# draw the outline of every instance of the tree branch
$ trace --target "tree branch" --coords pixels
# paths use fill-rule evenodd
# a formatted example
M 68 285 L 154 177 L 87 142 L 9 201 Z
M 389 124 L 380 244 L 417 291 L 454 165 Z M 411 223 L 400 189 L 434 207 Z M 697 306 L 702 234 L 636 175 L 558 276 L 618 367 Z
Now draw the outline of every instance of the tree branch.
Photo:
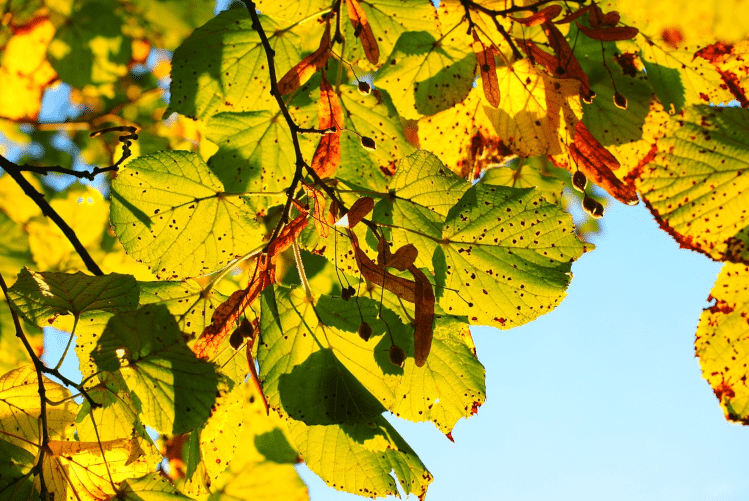
M 0 155 L 0 165 L 16 182 L 21 187 L 25 194 L 31 198 L 37 205 L 41 209 L 43 214 L 48 217 L 57 225 L 79 254 L 87 268 L 93 275 L 103 275 L 102 271 L 90 255 L 78 238 L 74 231 L 64 220 L 51 206 L 47 201 L 42 193 L 36 190 L 32 184 L 23 176 L 22 170 L 19 166 Z

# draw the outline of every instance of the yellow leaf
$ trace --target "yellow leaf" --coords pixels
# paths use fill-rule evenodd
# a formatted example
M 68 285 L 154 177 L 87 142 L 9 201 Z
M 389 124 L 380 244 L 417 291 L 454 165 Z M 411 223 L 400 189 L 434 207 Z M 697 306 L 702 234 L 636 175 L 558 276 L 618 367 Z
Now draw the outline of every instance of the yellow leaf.
M 566 146 L 574 135 L 574 128 L 582 115 L 579 93 L 580 82 L 572 79 L 559 79 L 544 74 L 524 58 L 509 67 L 498 68 L 500 93 L 504 97 L 499 104 L 498 109 L 486 108 L 486 112 L 500 137 L 502 143 L 514 153 L 524 157 L 543 155 L 553 155 L 566 151 Z

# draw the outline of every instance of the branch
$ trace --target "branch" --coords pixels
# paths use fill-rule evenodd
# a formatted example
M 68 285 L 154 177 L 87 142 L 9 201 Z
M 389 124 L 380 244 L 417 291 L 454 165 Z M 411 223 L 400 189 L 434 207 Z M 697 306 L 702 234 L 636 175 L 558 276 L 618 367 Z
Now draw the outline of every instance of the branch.
M 264 250 L 268 248 L 277 237 L 283 225 L 287 223 L 295 191 L 303 175 L 303 169 L 307 165 L 302 154 L 298 135 L 301 130 L 291 116 L 279 90 L 274 59 L 275 53 L 261 24 L 254 1 L 250 0 L 242 0 L 248 10 L 252 20 L 252 27 L 259 35 L 267 60 L 271 88 L 270 93 L 275 99 L 290 129 L 295 152 L 295 170 L 293 178 L 287 190 L 287 200 L 280 219 L 273 232 Z
M 120 161 L 118 164 L 103 168 L 96 166 L 92 171 L 78 171 L 58 166 L 45 166 L 47 167 L 24 165 L 18 166 L 20 171 L 32 172 L 37 174 L 44 175 L 54 172 L 73 176 L 81 179 L 86 178 L 92 182 L 97 174 L 112 171 L 118 171 Z
M 46 200 L 44 195 L 35 189 L 33 185 L 23 176 L 21 167 L 12 162 L 0 154 L 0 165 L 16 182 L 21 187 L 25 194 L 31 198 L 37 205 L 41 209 L 43 214 L 51 219 L 60 229 L 73 246 L 80 256 L 90 272 L 95 275 L 103 275 L 102 271 L 92 258 L 78 238 L 74 231 L 64 220 L 51 206 Z

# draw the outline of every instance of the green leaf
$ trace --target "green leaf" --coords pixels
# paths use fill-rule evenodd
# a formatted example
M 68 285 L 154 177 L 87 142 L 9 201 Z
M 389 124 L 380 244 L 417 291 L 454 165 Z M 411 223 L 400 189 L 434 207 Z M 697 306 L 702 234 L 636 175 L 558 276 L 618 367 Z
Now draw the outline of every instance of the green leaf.
M 562 194 L 565 184 L 560 177 L 544 174 L 550 170 L 555 170 L 568 177 L 567 171 L 553 167 L 545 157 L 532 157 L 527 159 L 522 159 L 511 162 L 508 166 L 489 168 L 482 177 L 480 182 L 487 185 L 504 186 L 516 188 L 537 188 L 548 203 L 562 203 Z
M 73 14 L 76 22 L 63 25 L 56 34 L 48 49 L 49 60 L 61 79 L 74 87 L 81 89 L 89 85 L 111 84 L 126 75 L 131 55 L 131 40 L 123 35 L 123 21 L 113 7 L 102 0 L 88 0 L 81 3 Z
M 308 467 L 328 484 L 336 489 L 364 496 L 379 497 L 398 494 L 395 480 L 389 472 L 394 471 L 402 489 L 408 494 L 414 494 L 423 499 L 433 478 L 416 454 L 388 422 L 381 416 L 366 424 L 310 426 L 298 421 L 289 421 L 289 431 Z
M 261 301 L 261 343 L 258 349 L 259 376 L 270 406 L 286 415 L 310 424 L 322 424 L 364 422 L 382 413 L 393 400 L 393 389 L 402 372 L 387 361 L 387 350 L 391 346 L 384 322 L 377 319 L 378 303 L 365 298 L 359 298 L 358 303 L 361 312 L 342 299 L 325 296 L 308 299 L 301 288 L 289 289 L 275 287 L 264 292 Z M 402 347 L 406 344 L 405 326 L 392 314 L 387 314 L 386 318 L 396 340 Z M 369 341 L 360 340 L 357 332 L 363 317 L 372 328 L 373 334 Z
M 175 501 L 192 499 L 179 493 L 175 486 L 171 484 L 167 478 L 159 473 L 150 473 L 142 477 L 135 479 L 128 479 L 122 482 L 118 490 L 118 494 L 109 499 L 112 501 L 168 501 L 173 500 Z
M 212 479 L 216 479 L 227 467 L 231 462 L 239 443 L 238 438 L 242 430 L 245 389 L 240 385 L 235 385 L 231 389 L 227 384 L 222 384 L 210 417 L 204 426 L 200 430 L 200 455 L 206 467 L 206 472 Z
M 258 210 L 282 203 L 285 196 L 284 190 L 289 186 L 294 174 L 296 162 L 296 156 L 288 126 L 280 112 L 258 111 L 241 113 L 222 113 L 212 116 L 208 123 L 207 137 L 219 146 L 219 151 L 209 159 L 208 165 L 229 192 L 255 192 L 247 195 L 250 203 Z M 312 142 L 300 136 L 302 148 L 306 158 L 311 158 L 314 148 Z M 261 192 L 276 192 L 275 198 L 269 193 L 265 201 Z
M 22 227 L 9 218 L 4 212 L 0 212 L 0 272 L 5 276 L 14 276 L 23 266 L 33 265 L 33 257 L 30 250 L 29 243 L 29 237 Z
M 175 52 L 172 61 L 172 82 L 170 86 L 171 98 L 167 112 L 176 111 L 189 117 L 205 118 L 223 111 L 256 111 L 276 108 L 275 102 L 269 92 L 270 88 L 266 57 L 257 32 L 252 29 L 249 13 L 244 8 L 224 11 L 193 32 Z M 279 25 L 266 16 L 261 16 L 261 23 L 275 52 L 276 75 L 282 75 L 301 59 L 299 48 L 301 44 L 299 36 L 290 31 L 281 30 L 286 25 Z
M 396 390 L 396 395 L 391 410 L 396 416 L 413 421 L 431 421 L 444 433 L 451 432 L 457 421 L 463 417 L 468 418 L 484 403 L 486 396 L 484 368 L 477 358 L 472 338 L 466 322 L 456 317 L 438 315 L 435 319 L 434 337 L 431 350 L 424 367 L 418 368 L 411 357 L 405 363 L 403 380 Z
M 432 3 L 424 0 L 358 0 L 376 39 L 380 53 L 380 65 L 386 62 L 386 58 L 393 50 L 400 36 L 405 32 L 437 32 L 438 26 L 435 9 Z M 367 68 L 373 66 L 368 63 L 360 42 L 355 39 L 354 29 L 345 14 L 345 9 L 341 9 L 344 15 L 341 21 L 342 32 L 346 39 L 344 59 L 351 63 L 358 62 L 360 66 Z
M 19 446 L 4 440 L 3 435 L 0 435 L 0 494 L 3 498 L 8 500 L 19 499 L 27 499 L 32 500 L 39 499 L 38 493 L 34 489 L 34 478 L 30 473 L 35 463 L 35 455 Z
M 190 7 L 186 9 L 180 0 L 136 0 L 132 2 L 138 9 L 137 14 L 142 17 L 142 23 L 146 30 L 145 34 L 156 46 L 173 51 L 193 30 L 213 17 L 215 2 L 211 0 L 199 0 L 191 2 Z
M 253 212 L 241 199 L 239 194 L 226 193 L 224 187 L 199 156 L 185 151 L 168 151 L 137 158 L 120 171 L 112 186 L 111 222 L 119 239 L 129 255 L 151 267 L 159 278 L 187 278 L 205 274 L 221 268 L 259 245 L 263 236 Z
M 473 51 L 455 41 L 453 35 L 449 34 L 437 40 L 433 34 L 424 31 L 404 33 L 398 40 L 385 65 L 378 73 L 375 85 L 388 91 L 400 115 L 408 119 L 417 119 L 425 115 L 432 115 L 447 109 L 464 100 L 471 90 L 476 66 L 476 57 Z
M 214 365 L 199 359 L 187 348 L 174 318 L 164 305 L 147 305 L 134 312 L 121 313 L 111 318 L 91 356 L 99 370 L 121 374 L 125 389 L 129 390 L 145 424 L 163 433 L 179 434 L 187 432 L 203 424 L 210 414 L 211 407 L 215 403 L 218 378 Z
M 280 19 L 288 21 L 298 22 L 317 13 L 322 13 L 330 8 L 330 3 L 325 0 L 258 0 L 256 3 L 258 10 L 267 16 L 276 19 Z M 266 22 L 263 22 L 264 27 Z
M 37 326 L 52 325 L 60 315 L 71 315 L 78 319 L 81 328 L 91 330 L 96 326 L 103 326 L 111 316 L 119 312 L 135 309 L 138 304 L 138 289 L 135 281 L 131 275 L 112 274 L 103 276 L 92 276 L 79 272 L 71 274 L 52 272 L 36 272 L 22 269 L 14 285 L 9 289 L 9 294 L 21 316 L 30 323 Z
M 669 134 L 658 141 L 658 154 L 653 162 L 639 172 L 638 189 L 663 229 L 670 233 L 682 246 L 704 253 L 714 259 L 736 262 L 749 262 L 749 218 L 745 212 L 749 202 L 749 176 L 746 171 L 749 160 L 749 111 L 744 109 L 697 106 L 686 109 L 684 114 L 671 119 Z
M 747 385 L 749 354 L 749 325 L 746 320 L 749 313 L 749 269 L 745 264 L 725 263 L 710 294 L 710 298 L 715 300 L 715 304 L 703 311 L 697 330 L 695 345 L 695 354 L 699 358 L 703 377 L 708 381 L 720 403 L 727 420 L 749 424 L 749 389 Z

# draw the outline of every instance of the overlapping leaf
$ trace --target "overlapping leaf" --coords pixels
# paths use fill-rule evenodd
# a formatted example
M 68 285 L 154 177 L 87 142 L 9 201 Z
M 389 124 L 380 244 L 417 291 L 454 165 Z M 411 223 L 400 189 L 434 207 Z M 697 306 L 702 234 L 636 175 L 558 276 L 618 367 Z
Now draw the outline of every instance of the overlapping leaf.
M 120 484 L 117 495 L 111 499 L 126 501 L 162 501 L 169 500 L 174 501 L 189 500 L 190 498 L 179 493 L 175 487 L 163 476 L 159 473 L 150 473 L 139 478 L 127 479 Z
M 727 263 L 723 266 L 709 297 L 715 300 L 715 304 L 703 311 L 697 331 L 695 345 L 696 355 L 700 360 L 703 376 L 710 384 L 728 420 L 749 424 L 749 388 L 747 384 L 749 353 L 749 346 L 747 339 L 749 328 L 746 319 L 749 314 L 749 268 L 744 264 Z
M 205 422 L 215 401 L 218 378 L 214 365 L 196 358 L 185 344 L 175 320 L 164 305 L 147 305 L 134 312 L 127 312 L 116 315 L 110 320 L 92 355 L 93 360 L 99 370 L 121 374 L 123 387 L 130 392 L 145 424 L 163 432 L 177 434 L 189 431 Z
M 172 79 L 169 109 L 190 117 L 205 118 L 222 111 L 257 111 L 270 109 L 269 104 L 275 103 L 269 92 L 270 82 L 266 67 L 267 61 L 257 32 L 252 29 L 250 16 L 246 9 L 232 9 L 221 13 L 191 34 L 175 52 L 172 61 Z M 269 36 L 271 46 L 275 52 L 275 64 L 279 76 L 300 60 L 300 39 L 294 32 L 281 31 L 282 25 L 275 24 L 269 17 L 261 16 L 262 24 Z
M 417 368 L 411 359 L 406 361 L 402 383 L 396 388 L 396 393 L 391 410 L 395 415 L 413 421 L 431 421 L 444 433 L 451 432 L 456 422 L 463 417 L 470 417 L 485 401 L 485 370 L 476 357 L 475 347 L 467 324 L 456 317 L 438 315 L 436 319 L 432 349 L 424 368 Z
M 251 250 L 261 242 L 262 234 L 251 210 L 237 194 L 226 193 L 224 187 L 199 156 L 184 151 L 169 151 L 138 158 L 122 170 L 112 185 L 113 201 L 111 212 L 111 222 L 126 251 L 133 257 L 151 267 L 159 278 L 184 278 L 202 275 L 221 268 L 237 257 Z
M 398 494 L 395 478 L 391 474 L 392 470 L 404 492 L 423 498 L 433 478 L 416 454 L 383 417 L 379 417 L 366 424 L 308 426 L 299 421 L 290 421 L 289 431 L 307 466 L 328 484 L 336 489 L 371 497 L 381 497 Z
M 360 309 L 353 309 L 342 299 L 325 296 L 309 299 L 301 288 L 289 289 L 276 287 L 265 291 L 261 300 L 261 343 L 258 349 L 258 359 L 263 390 L 271 407 L 293 418 L 312 424 L 365 422 L 382 413 L 393 400 L 393 388 L 401 372 L 386 359 L 390 343 L 384 322 L 377 318 L 378 304 L 372 300 L 358 299 Z M 398 344 L 407 346 L 408 336 L 403 325 L 392 315 L 386 319 Z M 374 335 L 366 342 L 356 334 L 363 319 L 371 325 Z
M 658 154 L 655 160 L 643 169 L 638 180 L 638 188 L 660 225 L 684 247 L 703 252 L 713 259 L 749 263 L 749 218 L 747 214 L 749 179 L 747 175 L 749 118 L 749 110 L 700 106 L 687 109 L 683 115 L 671 119 L 669 134 L 658 141 Z
M 439 40 L 430 32 L 411 32 L 399 38 L 387 63 L 378 73 L 376 85 L 385 89 L 389 92 L 400 115 L 408 119 L 417 119 L 425 115 L 433 115 L 463 101 L 471 91 L 476 64 L 476 55 L 470 47 L 465 47 L 455 41 L 454 35 L 448 34 Z

